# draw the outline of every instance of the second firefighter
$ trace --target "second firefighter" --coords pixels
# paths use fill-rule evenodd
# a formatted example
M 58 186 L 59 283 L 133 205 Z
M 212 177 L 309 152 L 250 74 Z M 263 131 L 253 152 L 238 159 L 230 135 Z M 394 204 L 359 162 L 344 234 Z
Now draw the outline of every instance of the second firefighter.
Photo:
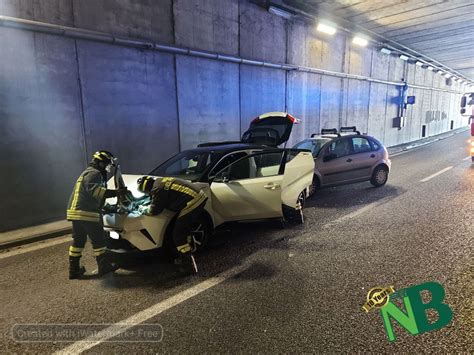
M 154 178 L 150 176 L 145 176 L 137 180 L 138 190 L 151 196 L 151 205 L 143 210 L 142 213 L 153 215 L 157 215 L 165 209 L 178 213 L 173 232 L 173 241 L 181 258 L 182 266 L 189 271 L 193 270 L 197 273 L 197 267 L 194 258 L 192 254 L 194 245 L 192 231 L 195 224 L 202 213 L 206 204 L 207 198 L 203 191 L 190 182 L 176 178 Z

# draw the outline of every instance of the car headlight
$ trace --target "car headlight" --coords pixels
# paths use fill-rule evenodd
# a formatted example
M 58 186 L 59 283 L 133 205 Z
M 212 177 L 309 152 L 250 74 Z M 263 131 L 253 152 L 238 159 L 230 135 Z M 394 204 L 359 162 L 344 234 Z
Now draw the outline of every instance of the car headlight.
M 471 146 L 474 147 L 474 140 L 470 142 Z
M 120 240 L 120 236 L 119 233 L 118 233 L 114 231 L 111 231 L 109 232 L 110 238 L 118 240 L 119 238 Z

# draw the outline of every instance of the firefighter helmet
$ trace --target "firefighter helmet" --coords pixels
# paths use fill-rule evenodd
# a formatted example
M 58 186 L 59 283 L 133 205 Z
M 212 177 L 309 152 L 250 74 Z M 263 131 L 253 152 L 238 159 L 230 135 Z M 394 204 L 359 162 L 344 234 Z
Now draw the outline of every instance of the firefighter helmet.
M 93 157 L 93 161 L 106 163 L 104 164 L 107 165 L 115 165 L 117 160 L 118 159 L 114 157 L 113 154 L 107 151 L 102 150 L 94 153 Z
M 141 192 L 145 193 L 149 193 L 151 190 L 153 186 L 155 180 L 153 177 L 149 176 L 143 176 L 137 180 L 138 190 Z

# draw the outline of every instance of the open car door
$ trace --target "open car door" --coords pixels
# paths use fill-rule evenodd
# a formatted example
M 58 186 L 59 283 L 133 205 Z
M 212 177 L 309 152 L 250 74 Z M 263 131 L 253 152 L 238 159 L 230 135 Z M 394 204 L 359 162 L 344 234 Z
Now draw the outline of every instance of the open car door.
M 283 205 L 295 209 L 297 205 L 299 195 L 307 190 L 312 183 L 314 168 L 314 161 L 311 152 L 288 149 L 277 149 L 254 154 L 239 160 L 231 164 L 214 177 L 210 187 L 213 209 L 218 218 L 223 222 L 228 221 L 283 217 Z
M 285 206 L 294 209 L 300 208 L 297 205 L 300 194 L 304 192 L 306 197 L 308 196 L 309 188 L 313 182 L 315 164 L 312 153 L 309 151 L 304 151 L 292 149 L 288 149 L 285 158 L 285 168 L 282 183 L 281 203 Z
M 288 141 L 294 124 L 301 122 L 291 115 L 285 112 L 268 112 L 257 117 L 252 121 L 248 130 L 242 136 L 241 141 L 245 143 L 261 144 L 276 147 Z
M 281 198 L 285 151 L 279 149 L 270 151 L 261 152 L 239 159 L 222 170 L 214 177 L 210 187 L 213 209 L 218 218 L 223 222 L 228 221 L 282 217 Z

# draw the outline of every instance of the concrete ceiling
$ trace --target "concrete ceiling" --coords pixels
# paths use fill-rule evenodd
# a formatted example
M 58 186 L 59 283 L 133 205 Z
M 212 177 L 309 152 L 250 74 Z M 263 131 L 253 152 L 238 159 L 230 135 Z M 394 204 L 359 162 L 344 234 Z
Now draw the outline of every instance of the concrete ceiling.
M 301 10 L 318 17 L 332 17 L 335 22 L 344 27 L 357 31 L 357 26 L 364 28 L 388 39 L 397 42 L 437 61 L 455 70 L 474 81 L 474 0 L 283 0 L 279 3 Z

